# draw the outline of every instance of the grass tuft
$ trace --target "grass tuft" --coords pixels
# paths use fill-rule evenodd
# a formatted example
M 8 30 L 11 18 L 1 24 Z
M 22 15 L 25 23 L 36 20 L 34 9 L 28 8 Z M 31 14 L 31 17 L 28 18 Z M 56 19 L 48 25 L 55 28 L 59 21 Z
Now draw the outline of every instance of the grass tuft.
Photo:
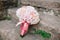
M 40 35 L 44 38 L 50 38 L 51 36 L 51 34 L 47 32 L 46 32 L 43 30 L 37 30 L 34 28 L 31 29 L 35 32 L 32 32 L 32 34 L 36 34 Z

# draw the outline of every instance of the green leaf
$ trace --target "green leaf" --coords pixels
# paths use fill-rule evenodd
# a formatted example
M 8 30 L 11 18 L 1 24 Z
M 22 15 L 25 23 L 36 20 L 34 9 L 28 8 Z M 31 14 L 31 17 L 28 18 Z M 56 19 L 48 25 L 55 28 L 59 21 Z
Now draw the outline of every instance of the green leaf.
M 46 32 L 42 30 L 38 30 L 34 33 L 37 34 L 41 35 L 43 38 L 50 38 L 51 36 L 51 34 Z

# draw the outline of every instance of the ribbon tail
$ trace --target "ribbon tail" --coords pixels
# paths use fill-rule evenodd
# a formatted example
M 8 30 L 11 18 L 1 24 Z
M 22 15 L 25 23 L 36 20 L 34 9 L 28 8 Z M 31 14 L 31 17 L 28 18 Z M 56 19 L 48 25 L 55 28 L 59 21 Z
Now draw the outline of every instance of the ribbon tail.
M 19 22 L 15 25 L 17 26 L 21 24 L 23 22 Z

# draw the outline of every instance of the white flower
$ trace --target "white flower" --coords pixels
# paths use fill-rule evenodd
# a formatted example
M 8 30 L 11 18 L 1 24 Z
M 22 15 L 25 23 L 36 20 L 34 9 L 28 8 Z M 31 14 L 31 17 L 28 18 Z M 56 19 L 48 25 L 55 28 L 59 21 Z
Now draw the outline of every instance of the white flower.
M 30 6 L 24 6 L 22 7 L 18 9 L 17 8 L 16 15 L 19 19 L 20 22 L 16 25 L 20 24 L 23 20 L 25 20 L 30 23 L 32 24 L 36 24 L 40 21 L 39 16 L 39 14 L 34 7 Z

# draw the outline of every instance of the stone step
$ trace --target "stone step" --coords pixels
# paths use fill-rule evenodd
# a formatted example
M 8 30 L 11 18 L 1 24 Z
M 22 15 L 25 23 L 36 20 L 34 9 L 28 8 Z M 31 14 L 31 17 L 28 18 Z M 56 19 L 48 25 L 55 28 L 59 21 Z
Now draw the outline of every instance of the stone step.
M 42 7 L 50 9 L 59 10 L 60 10 L 60 0 L 20 0 L 22 1 L 18 0 L 20 1 L 20 6 L 21 4 L 26 5 L 30 5 L 38 7 Z
M 18 29 L 15 25 L 15 23 L 10 20 L 11 21 L 5 20 L 1 21 L 0 22 L 0 33 L 2 40 L 19 40 L 19 36 L 20 38 Z
M 53 15 L 44 14 L 43 11 L 41 12 L 41 11 L 39 11 L 40 17 L 41 20 L 40 20 L 40 23 L 38 25 L 34 25 L 33 27 L 38 27 L 38 29 L 44 30 L 52 34 L 52 38 L 50 40 L 53 39 L 54 40 L 54 39 L 58 39 L 58 37 L 56 37 L 56 35 L 60 34 L 60 17 Z M 18 8 L 8 9 L 8 14 L 10 14 L 13 20 L 12 21 L 16 23 L 18 22 L 18 18 L 16 17 L 16 11 Z M 56 38 L 53 37 L 56 37 Z M 49 39 L 48 40 L 49 40 Z

